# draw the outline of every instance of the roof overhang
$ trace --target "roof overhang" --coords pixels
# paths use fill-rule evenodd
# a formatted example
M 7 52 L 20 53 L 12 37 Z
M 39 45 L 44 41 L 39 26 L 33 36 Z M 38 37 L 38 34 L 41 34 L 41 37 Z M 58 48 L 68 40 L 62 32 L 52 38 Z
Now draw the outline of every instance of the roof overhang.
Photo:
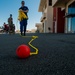
M 43 11 L 43 8 L 47 0 L 40 0 L 40 3 L 38 11 L 41 12 Z
M 75 14 L 67 14 L 65 17 L 67 18 L 74 17 L 75 17 Z
M 44 18 L 41 18 L 41 21 L 42 23 L 45 18 L 46 20 L 46 17 L 42 17 Z
M 53 7 L 59 7 L 64 8 L 66 5 L 70 0 L 57 0 L 55 4 L 54 3 Z
M 45 12 L 41 18 L 41 22 L 44 22 L 42 21 L 46 19 L 46 14 Z

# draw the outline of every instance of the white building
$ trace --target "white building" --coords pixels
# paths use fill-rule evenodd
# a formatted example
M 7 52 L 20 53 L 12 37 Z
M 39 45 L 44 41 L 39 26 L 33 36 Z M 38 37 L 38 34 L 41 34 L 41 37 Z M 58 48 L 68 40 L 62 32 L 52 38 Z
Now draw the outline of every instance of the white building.
M 36 23 L 36 25 L 34 26 L 36 26 L 39 33 L 43 33 L 43 27 L 42 23 Z

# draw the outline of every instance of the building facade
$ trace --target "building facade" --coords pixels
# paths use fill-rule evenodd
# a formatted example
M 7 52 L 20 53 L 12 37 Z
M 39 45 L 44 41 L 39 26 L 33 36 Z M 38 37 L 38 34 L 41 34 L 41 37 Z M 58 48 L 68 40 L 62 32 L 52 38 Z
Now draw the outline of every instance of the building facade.
M 65 8 L 62 10 L 65 10 L 65 30 L 64 28 L 65 33 L 75 33 L 75 0 L 63 0 L 65 1 L 61 0 L 57 0 L 53 6 L 57 8 L 60 7 L 61 8 Z
M 65 27 L 65 16 L 64 18 L 65 14 L 65 10 L 60 9 L 62 8 L 53 7 L 53 5 L 58 1 L 56 0 L 40 0 L 39 11 L 40 12 L 42 12 L 42 15 L 41 20 L 40 20 L 43 26 L 43 29 L 44 33 L 50 32 L 51 33 L 64 33 Z

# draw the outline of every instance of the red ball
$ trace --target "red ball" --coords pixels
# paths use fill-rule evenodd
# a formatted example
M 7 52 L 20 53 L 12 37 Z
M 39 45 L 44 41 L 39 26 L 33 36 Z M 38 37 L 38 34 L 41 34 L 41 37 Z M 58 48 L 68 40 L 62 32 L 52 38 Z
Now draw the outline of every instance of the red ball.
M 21 45 L 17 48 L 16 53 L 19 58 L 25 58 L 30 56 L 30 48 L 26 45 Z

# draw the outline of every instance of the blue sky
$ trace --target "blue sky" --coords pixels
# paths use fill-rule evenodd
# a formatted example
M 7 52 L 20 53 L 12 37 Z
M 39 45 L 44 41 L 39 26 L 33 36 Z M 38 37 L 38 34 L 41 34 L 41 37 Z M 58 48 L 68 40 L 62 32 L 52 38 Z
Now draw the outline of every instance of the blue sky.
M 18 10 L 21 6 L 21 2 L 22 0 L 0 0 L 0 26 L 2 26 L 4 22 L 8 23 L 7 20 L 10 14 L 14 15 L 13 16 L 13 21 L 16 27 L 16 29 L 19 29 L 19 20 L 17 24 Z M 40 0 L 24 0 L 25 1 L 25 5 L 28 6 L 29 10 L 28 15 L 29 17 L 27 29 L 32 30 L 30 29 L 35 29 L 35 24 L 40 22 L 41 15 L 40 11 L 39 13 L 38 11 Z

